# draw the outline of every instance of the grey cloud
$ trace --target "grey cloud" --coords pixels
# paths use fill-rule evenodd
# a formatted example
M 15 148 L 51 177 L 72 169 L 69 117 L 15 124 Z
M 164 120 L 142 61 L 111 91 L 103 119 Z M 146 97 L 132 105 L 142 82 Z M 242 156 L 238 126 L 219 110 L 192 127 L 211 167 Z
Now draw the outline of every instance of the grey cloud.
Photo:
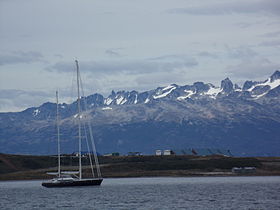
M 185 76 L 185 72 L 178 72 L 176 71 L 172 73 L 172 75 L 171 77 L 169 72 L 166 72 L 159 74 L 144 75 L 140 76 L 135 79 L 138 88 L 142 86 L 146 88 L 149 87 L 150 89 L 155 88 L 155 81 L 158 81 L 158 85 L 160 85 L 162 86 L 174 83 L 176 80 L 176 83 L 186 82 L 185 79 L 184 74 Z
M 192 65 L 192 64 L 196 63 L 195 59 L 192 57 L 187 55 L 181 54 L 169 54 L 171 55 L 166 55 L 155 57 L 153 57 L 146 60 L 161 62 L 175 62 L 188 63 Z
M 265 76 L 272 74 L 274 69 L 279 69 L 279 65 L 276 64 L 265 58 L 256 58 L 258 59 L 253 59 L 245 61 L 245 60 L 240 63 L 236 65 L 234 65 L 228 66 L 227 71 L 228 74 L 235 78 L 250 79 L 255 79 L 262 78 Z
M 176 60 L 180 60 L 191 59 L 187 56 L 185 55 L 181 55 L 169 54 L 171 55 L 166 55 L 155 57 L 149 58 L 148 60 L 162 61 L 173 60 L 173 61 Z
M 21 95 L 36 96 L 40 96 L 45 97 L 49 96 L 49 94 L 43 91 L 28 91 L 13 89 L 1 89 L 0 92 L 0 97 L 2 98 L 11 99 L 17 97 Z
M 258 53 L 249 47 L 248 46 L 244 46 L 235 48 L 232 48 L 228 46 L 225 46 L 227 54 L 229 58 L 238 59 L 242 59 L 244 60 L 253 58 L 257 56 L 258 54 Z
M 270 22 L 269 22 L 265 25 L 270 26 L 279 26 L 280 22 L 280 21 L 272 21 Z
M 121 53 L 117 52 L 123 48 L 113 48 L 111 49 L 107 49 L 105 52 L 105 54 L 110 56 L 119 57 L 121 56 Z
M 16 64 L 23 63 L 41 62 L 43 61 L 43 56 L 41 53 L 33 51 L 24 52 L 22 51 L 17 51 L 4 54 L 6 53 L 1 53 L 0 56 L 0 65 Z
M 214 59 L 218 58 L 218 55 L 214 53 L 211 53 L 206 51 L 202 51 L 202 52 L 197 53 L 197 56 L 205 57 L 214 58 Z
M 238 23 L 234 24 L 242 28 L 248 28 L 256 24 L 253 23 L 240 22 Z
M 186 76 L 186 71 L 190 71 L 199 64 L 197 62 L 194 58 L 182 55 L 166 55 L 168 56 L 163 56 L 134 61 L 128 61 L 126 62 L 120 59 L 109 62 L 105 61 L 93 62 L 89 62 L 79 61 L 80 67 L 82 72 L 83 78 L 87 78 L 83 86 L 88 94 L 96 92 L 107 95 L 112 89 L 119 90 L 146 90 L 162 84 L 167 84 L 181 81 L 188 76 Z M 49 71 L 53 71 L 61 73 L 73 72 L 75 68 L 74 62 L 62 62 L 54 64 L 47 69 Z
M 253 21 L 247 22 L 240 22 L 233 24 L 240 27 L 241 28 L 248 28 L 253 26 L 257 26 L 263 24 L 264 23 L 263 19 L 262 21 L 255 21 L 251 22 Z
M 240 14 L 244 14 L 263 13 L 267 14 L 280 15 L 280 1 L 270 0 L 260 0 L 258 1 L 239 1 L 223 3 L 217 3 L 200 6 L 191 7 L 183 8 L 176 8 L 168 10 L 167 11 L 168 13 L 175 14 L 180 14 L 201 15 L 224 15 L 237 13 Z
M 278 46 L 276 47 L 280 46 L 280 40 L 274 40 L 270 41 L 265 41 L 259 44 L 259 46 L 271 47 L 275 47 Z
M 12 89 L 2 89 L 4 90 L 0 90 L 0 110 L 1 112 L 14 111 L 21 111 L 29 107 L 38 106 L 46 101 L 51 98 L 55 98 L 52 95 L 46 92 L 40 91 L 27 91 Z
M 63 55 L 59 54 L 54 54 L 55 57 L 62 59 L 63 57 Z
M 272 38 L 280 36 L 280 31 L 274 31 L 276 32 L 271 32 L 263 34 L 262 37 L 265 37 Z
M 80 68 L 87 72 L 91 72 L 97 74 L 106 74 L 110 73 L 121 74 L 127 74 L 129 75 L 156 72 L 171 71 L 175 69 L 180 68 L 193 67 L 199 64 L 194 58 L 189 58 L 185 57 L 184 59 L 180 56 L 164 56 L 160 57 L 134 61 L 124 61 L 120 60 L 116 61 L 108 61 L 90 62 L 86 62 L 80 61 Z M 60 62 L 48 67 L 46 70 L 50 71 L 65 72 L 71 72 L 75 68 L 74 63 L 64 62 Z
M 245 47 L 234 48 L 226 47 L 227 53 L 229 58 L 232 58 L 237 60 L 240 62 L 237 64 L 233 64 L 228 66 L 226 69 L 227 74 L 231 75 L 231 77 L 239 79 L 254 79 L 263 78 L 263 77 L 268 75 L 269 74 L 275 69 L 279 68 L 278 64 L 274 63 L 267 58 L 262 56 L 249 47 L 247 46 L 243 46 Z
M 72 63 L 66 62 L 58 62 L 52 65 L 45 68 L 45 70 L 49 71 L 64 72 L 64 73 L 67 72 L 73 72 L 75 68 L 74 60 Z
M 156 57 L 151 58 L 147 59 L 149 62 L 151 64 L 155 66 L 154 69 L 156 69 L 156 68 L 156 66 L 158 71 L 168 71 L 173 70 L 178 68 L 193 67 L 198 65 L 198 63 L 196 59 L 194 57 L 185 55 L 178 55 L 175 54 L 171 55 L 167 55 Z
M 46 91 L 34 91 L 14 89 L 4 89 L 0 90 L 0 112 L 7 112 L 22 111 L 27 108 L 32 107 L 36 107 L 41 105 L 46 102 L 55 102 L 55 89 L 51 89 Z M 68 86 L 64 88 L 59 88 L 59 99 L 60 103 L 66 102 L 67 103 L 71 103 L 76 99 L 72 89 L 71 91 Z

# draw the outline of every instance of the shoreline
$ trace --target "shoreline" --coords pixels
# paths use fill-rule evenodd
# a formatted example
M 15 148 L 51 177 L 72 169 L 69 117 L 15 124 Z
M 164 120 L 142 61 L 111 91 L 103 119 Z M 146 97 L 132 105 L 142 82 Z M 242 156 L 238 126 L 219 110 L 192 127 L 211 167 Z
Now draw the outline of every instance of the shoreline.
M 178 177 L 184 178 L 182 177 L 188 178 L 188 177 L 192 178 L 197 177 L 250 177 L 255 176 L 253 177 L 268 176 L 280 176 L 280 171 L 274 172 L 258 172 L 258 171 L 254 173 L 236 173 L 225 171 L 214 172 L 196 171 L 197 172 L 191 171 L 186 171 L 180 170 L 172 171 L 174 170 L 168 171 L 163 171 L 165 170 L 161 171 L 161 175 L 159 175 L 158 171 L 153 172 L 153 171 L 137 173 L 130 173 L 120 174 L 122 173 L 114 174 L 105 174 L 101 177 L 105 179 L 110 178 L 146 178 L 167 177 L 174 178 Z M 54 178 L 52 177 L 42 173 L 38 174 L 36 170 L 34 171 L 21 171 L 13 173 L 8 173 L 4 175 L 0 175 L 0 181 L 13 181 L 44 180 L 48 180 Z M 84 177 L 88 179 L 89 176 Z M 29 174 L 26 177 L 25 174 Z
M 226 177 L 230 178 L 237 177 L 280 177 L 280 174 L 253 174 L 249 175 L 243 174 L 237 175 L 231 174 L 227 174 L 229 175 L 199 175 L 181 176 L 125 176 L 107 177 L 101 177 L 104 179 L 120 179 L 139 178 L 203 178 L 210 177 L 221 178 Z M 50 180 L 48 179 L 37 178 L 33 179 L 0 179 L 0 182 L 8 182 L 25 181 L 41 181 Z
M 115 156 L 108 157 L 100 156 L 99 158 L 102 176 L 104 178 L 119 178 L 142 177 L 225 177 L 248 176 L 280 176 L 280 157 L 236 157 L 214 156 L 180 156 L 173 155 L 169 156 Z M 54 178 L 51 176 L 46 174 L 46 172 L 55 171 L 57 170 L 57 158 L 53 156 L 40 156 L 14 155 L 0 154 L 0 181 L 25 180 L 44 180 Z M 64 165 L 62 170 L 77 170 L 77 161 L 70 156 L 66 156 L 63 160 Z M 256 168 L 253 172 L 233 173 L 231 169 L 235 167 L 252 167 Z M 91 171 L 89 167 L 85 166 L 83 169 L 83 178 L 91 177 Z M 86 165 L 88 160 L 84 157 L 83 162 Z

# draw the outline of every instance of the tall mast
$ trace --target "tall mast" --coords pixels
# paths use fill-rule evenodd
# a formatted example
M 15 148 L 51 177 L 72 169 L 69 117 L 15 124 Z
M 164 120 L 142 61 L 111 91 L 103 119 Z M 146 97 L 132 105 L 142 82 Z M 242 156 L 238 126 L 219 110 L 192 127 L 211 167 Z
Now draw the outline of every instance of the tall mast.
M 56 91 L 56 104 L 57 104 L 56 108 L 57 108 L 56 112 L 56 116 L 57 132 L 57 140 L 58 156 L 58 177 L 61 177 L 61 168 L 60 153 L 60 134 L 59 119 L 59 112 L 58 97 L 58 91 Z
M 78 120 L 78 130 L 79 146 L 79 179 L 82 179 L 82 174 L 81 157 L 81 118 L 80 111 L 81 113 L 80 102 L 80 80 L 79 67 L 78 62 L 79 61 L 75 60 L 76 64 L 77 74 L 77 93 L 78 97 L 77 101 L 78 107 L 78 116 L 77 114 Z

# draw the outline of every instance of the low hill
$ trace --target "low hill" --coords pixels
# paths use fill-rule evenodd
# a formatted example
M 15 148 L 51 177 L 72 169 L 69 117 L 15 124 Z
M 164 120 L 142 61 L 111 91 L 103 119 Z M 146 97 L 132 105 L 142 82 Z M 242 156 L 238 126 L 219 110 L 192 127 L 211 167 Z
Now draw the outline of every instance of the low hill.
M 257 157 L 259 158 L 239 157 L 207 156 L 206 157 L 192 156 L 178 156 L 172 155 L 170 156 L 130 156 L 108 157 L 100 157 L 101 169 L 103 177 L 130 177 L 165 176 L 231 176 L 236 175 L 231 172 L 232 167 L 256 167 L 256 173 L 245 175 L 280 175 L 280 158 L 274 157 Z M 55 171 L 57 170 L 56 163 L 57 159 L 53 156 L 33 156 L 0 154 L 0 180 L 11 180 L 34 179 L 47 179 L 52 178 L 45 172 Z M 77 158 L 69 155 L 62 157 L 63 170 L 77 170 L 78 161 Z M 88 166 L 84 166 L 83 173 L 85 177 L 89 176 L 90 170 Z M 83 163 L 87 165 L 88 159 L 83 157 Z

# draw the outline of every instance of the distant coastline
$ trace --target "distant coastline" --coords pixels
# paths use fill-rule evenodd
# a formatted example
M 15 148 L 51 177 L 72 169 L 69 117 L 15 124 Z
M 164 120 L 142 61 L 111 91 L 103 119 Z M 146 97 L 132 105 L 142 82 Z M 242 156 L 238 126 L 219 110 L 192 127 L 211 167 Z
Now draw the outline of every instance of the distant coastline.
M 183 177 L 206 176 L 280 176 L 280 157 L 235 157 L 213 156 L 178 156 L 172 155 L 170 156 L 128 156 L 108 157 L 100 156 L 101 171 L 104 178 L 131 177 Z M 20 155 L 0 154 L 0 181 L 9 180 L 23 180 L 46 179 L 52 178 L 45 172 L 56 171 L 56 156 L 40 156 Z M 62 163 L 65 170 L 75 170 L 78 159 L 70 155 L 64 155 Z M 252 171 L 238 173 L 232 172 L 232 167 L 252 167 L 256 169 Z M 85 177 L 89 176 L 90 170 L 87 166 L 83 169 Z M 83 160 L 86 164 L 88 160 L 84 158 Z

